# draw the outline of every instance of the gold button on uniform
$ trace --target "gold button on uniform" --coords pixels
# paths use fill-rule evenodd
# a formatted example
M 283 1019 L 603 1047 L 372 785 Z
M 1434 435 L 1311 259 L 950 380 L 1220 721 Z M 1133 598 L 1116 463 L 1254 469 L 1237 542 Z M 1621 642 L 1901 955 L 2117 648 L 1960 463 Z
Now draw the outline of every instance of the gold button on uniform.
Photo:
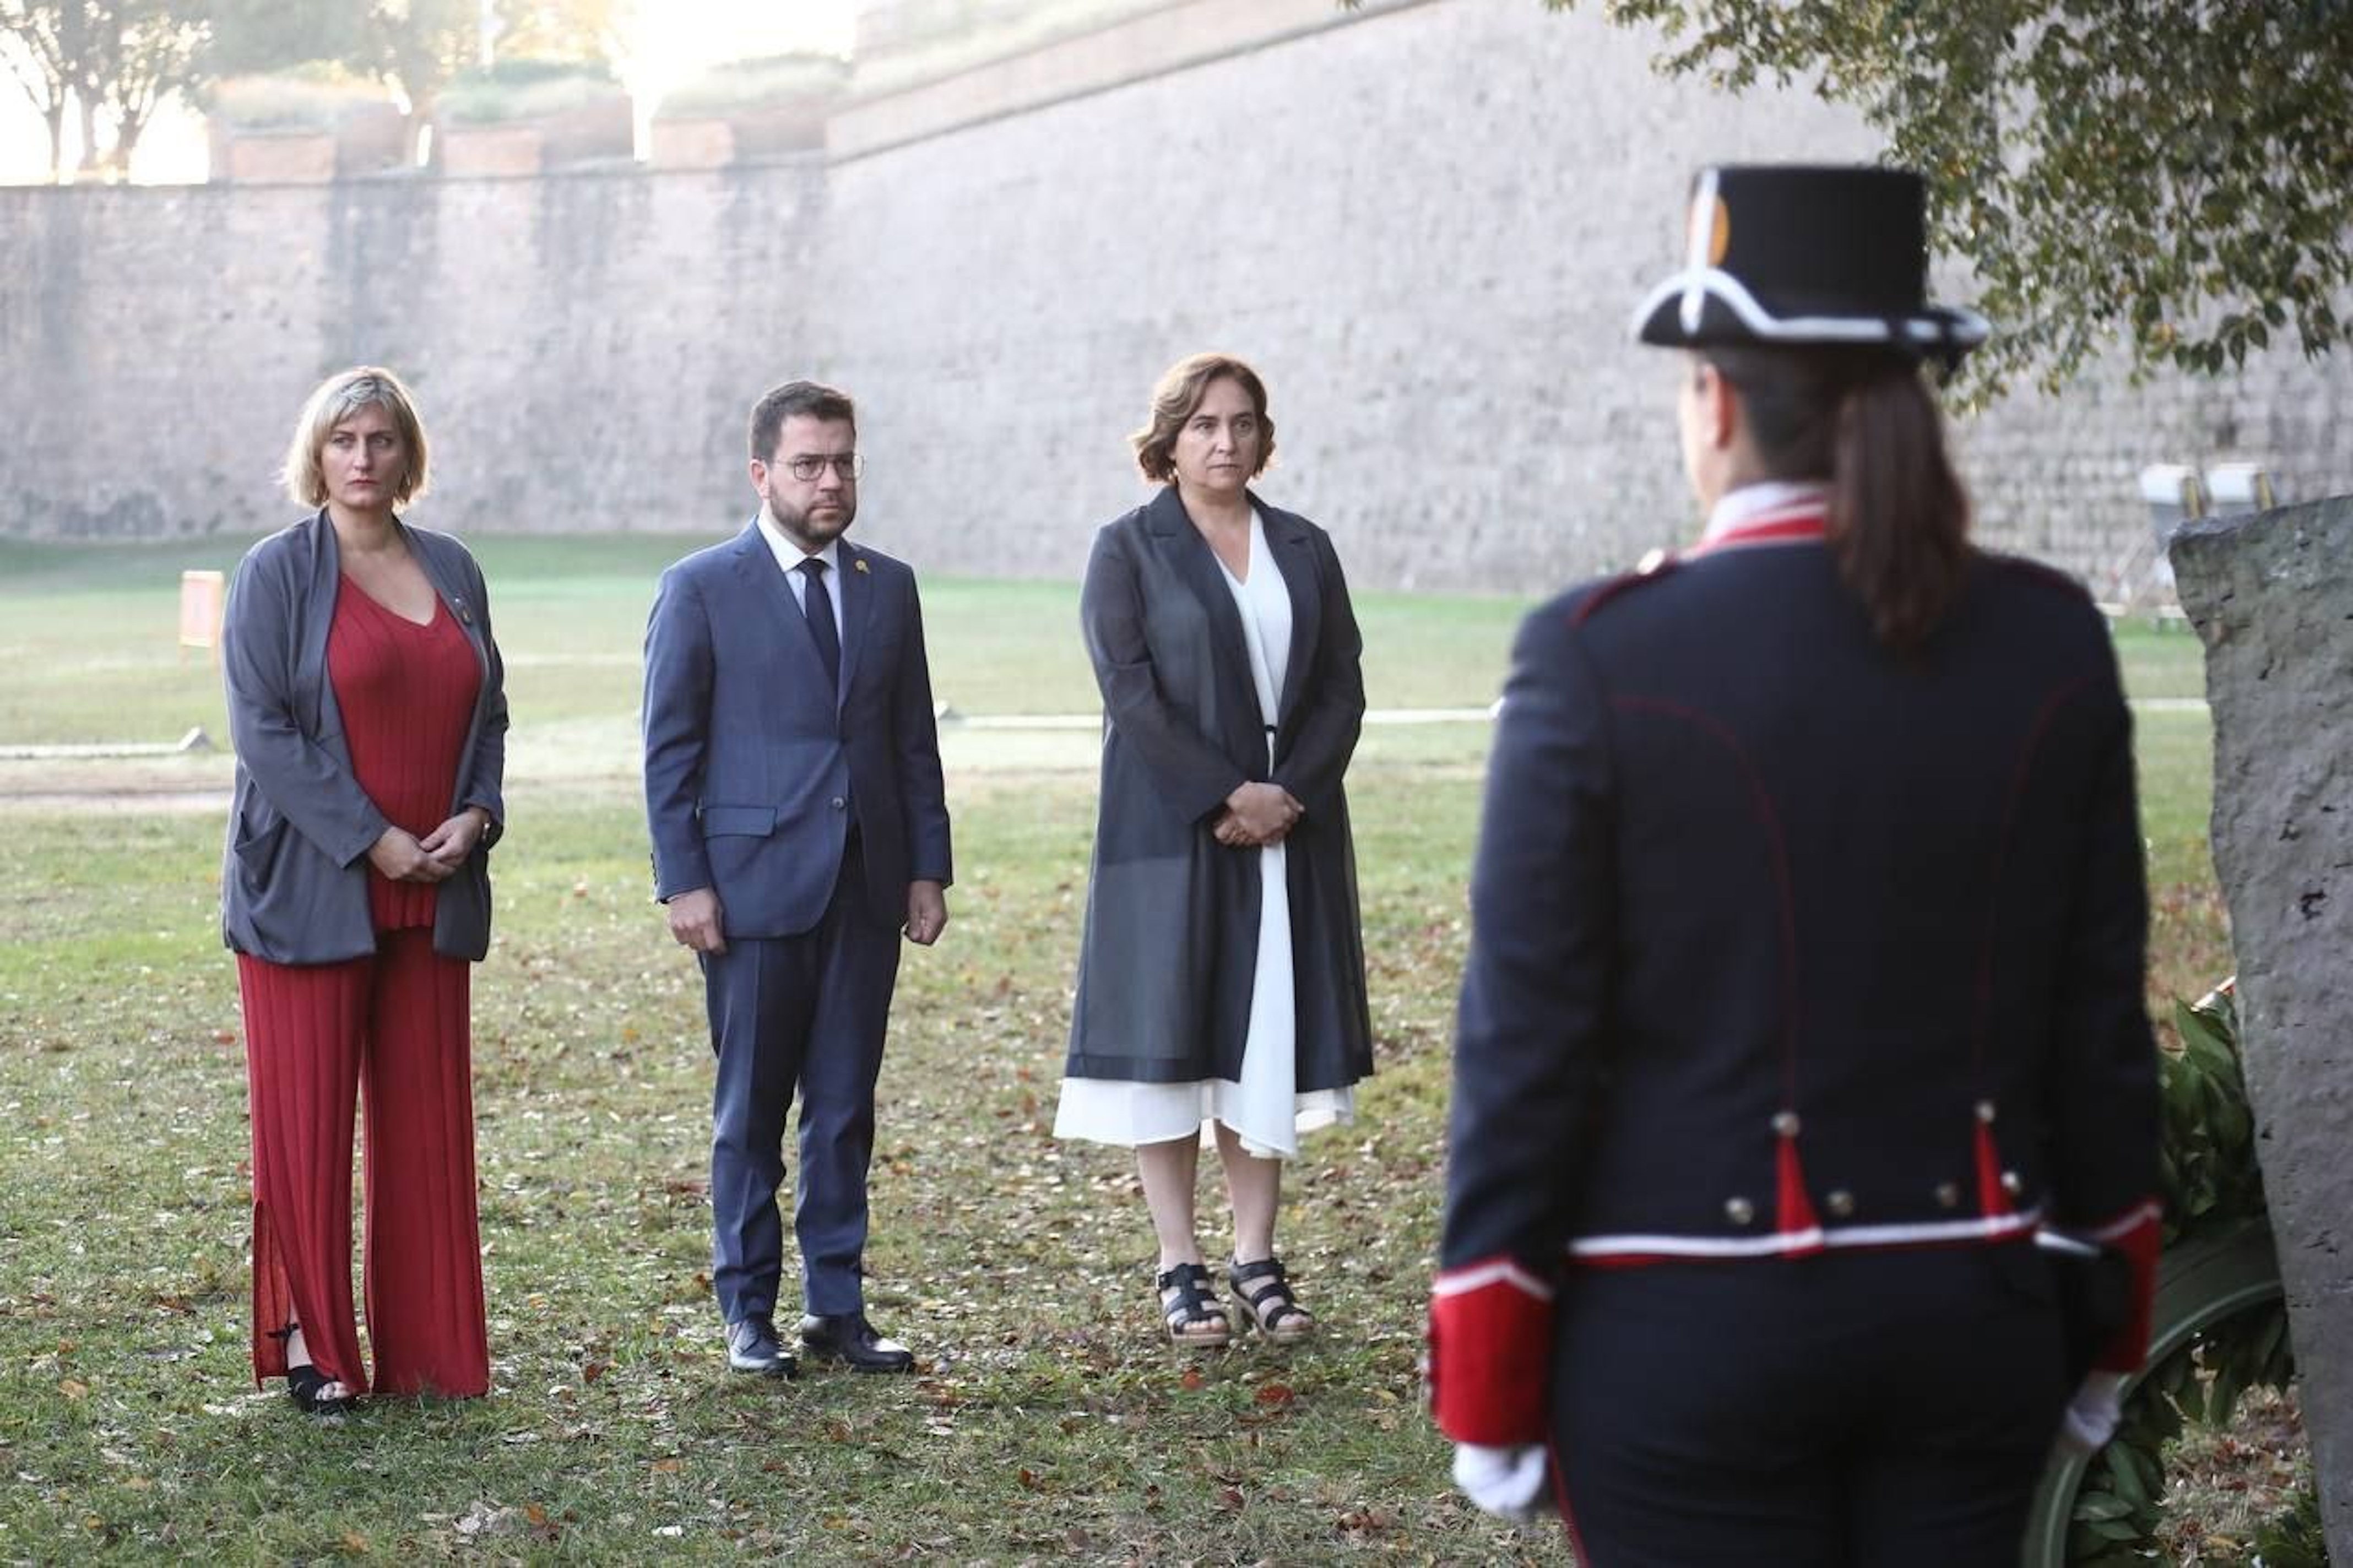
M 1725 1216 L 1733 1225 L 1745 1226 L 1750 1224 L 1755 1216 L 1754 1205 L 1747 1198 L 1736 1195 L 1727 1199 L 1724 1206 Z
M 1825 1203 L 1830 1212 L 1836 1217 L 1844 1218 L 1852 1215 L 1855 1208 L 1855 1201 L 1851 1192 L 1841 1189 L 1831 1191 L 1826 1196 Z
M 1936 1200 L 1940 1206 L 1947 1209 L 1953 1209 L 1958 1207 L 1961 1194 L 1958 1184 L 1950 1181 L 1938 1184 L 1935 1190 Z

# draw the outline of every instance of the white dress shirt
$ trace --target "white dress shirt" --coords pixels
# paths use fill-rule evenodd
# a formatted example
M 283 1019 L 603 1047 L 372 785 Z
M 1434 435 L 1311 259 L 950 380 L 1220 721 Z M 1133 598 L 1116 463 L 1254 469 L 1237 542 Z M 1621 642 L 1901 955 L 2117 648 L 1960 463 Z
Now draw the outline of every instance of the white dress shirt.
M 808 576 L 798 568 L 811 554 L 783 532 L 764 507 L 756 519 L 761 532 L 779 567 L 784 572 L 797 603 L 806 616 L 806 594 Z M 814 557 L 825 563 L 829 585 L 827 591 L 835 621 L 838 645 L 846 647 L 846 633 L 841 590 L 839 585 L 839 537 L 814 552 Z

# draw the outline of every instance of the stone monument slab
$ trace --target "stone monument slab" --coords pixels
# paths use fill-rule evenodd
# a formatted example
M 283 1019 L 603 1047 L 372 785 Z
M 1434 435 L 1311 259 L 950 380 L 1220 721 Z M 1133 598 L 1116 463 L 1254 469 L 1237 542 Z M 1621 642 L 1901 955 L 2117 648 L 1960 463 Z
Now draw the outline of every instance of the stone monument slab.
M 2214 726 L 2213 855 L 2232 921 L 2247 1084 L 2258 1122 L 2259 1154 L 2277 1242 L 2299 1374 L 2301 1405 L 2319 1479 L 2323 1520 L 2332 1560 L 2353 1564 L 2353 495 L 2234 518 L 2188 523 L 2174 536 L 2170 552 L 2181 604 L 2206 647 L 2207 692 Z

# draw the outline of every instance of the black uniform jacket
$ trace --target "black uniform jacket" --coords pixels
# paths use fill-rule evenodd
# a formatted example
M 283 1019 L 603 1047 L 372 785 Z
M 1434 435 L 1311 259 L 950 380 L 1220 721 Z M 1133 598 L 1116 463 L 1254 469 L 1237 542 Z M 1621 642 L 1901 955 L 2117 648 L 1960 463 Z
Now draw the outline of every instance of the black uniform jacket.
M 2046 1224 L 2126 1244 L 2148 1274 L 2155 1247 L 2156 1052 L 2143 1001 L 2146 898 L 2128 716 L 2104 622 L 2078 586 L 2031 563 L 1977 556 L 1960 600 L 1921 651 L 1900 658 L 1879 644 L 1818 535 L 1704 550 L 1652 574 L 1583 586 L 1531 615 L 1518 637 L 1493 752 L 1472 894 L 1473 932 L 1461 1003 L 1445 1221 L 1432 1325 L 1433 1389 L 1440 1425 L 1461 1441 L 1528 1442 L 1541 1435 L 1552 1291 L 1575 1285 L 1565 1267 L 1704 1258 L 1753 1268 L 1828 1248 L 2017 1242 Z

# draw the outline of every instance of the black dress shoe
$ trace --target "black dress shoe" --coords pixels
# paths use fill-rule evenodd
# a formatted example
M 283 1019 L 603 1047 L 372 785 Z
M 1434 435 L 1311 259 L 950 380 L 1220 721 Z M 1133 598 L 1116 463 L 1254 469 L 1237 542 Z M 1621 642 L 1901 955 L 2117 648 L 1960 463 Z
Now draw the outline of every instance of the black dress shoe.
M 758 1313 L 727 1325 L 728 1364 L 734 1372 L 789 1378 L 797 1374 L 796 1358 L 782 1350 L 770 1316 Z
M 915 1361 L 911 1350 L 880 1335 L 861 1312 L 828 1316 L 804 1316 L 799 1326 L 803 1352 L 813 1359 L 839 1360 L 859 1372 L 892 1373 L 911 1371 Z

